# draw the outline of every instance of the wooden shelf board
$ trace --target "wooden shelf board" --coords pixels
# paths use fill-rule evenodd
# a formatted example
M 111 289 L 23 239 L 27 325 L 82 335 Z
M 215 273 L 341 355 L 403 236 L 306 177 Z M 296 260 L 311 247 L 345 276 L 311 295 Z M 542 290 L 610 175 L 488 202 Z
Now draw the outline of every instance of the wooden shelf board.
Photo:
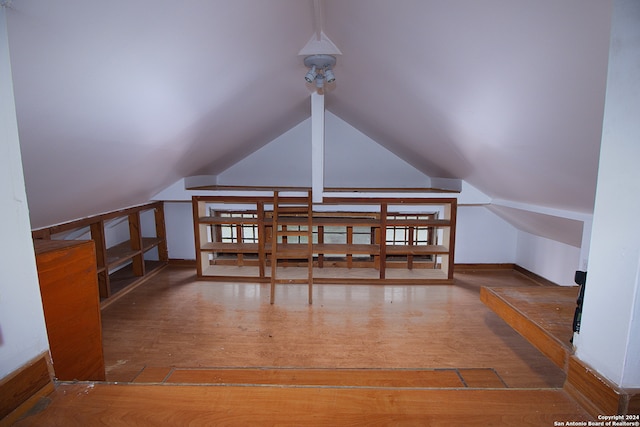
M 322 268 L 314 267 L 313 271 L 314 283 L 334 283 L 338 281 L 369 281 L 374 280 L 379 282 L 379 270 L 372 268 L 352 268 L 340 267 Z M 438 281 L 444 283 L 448 281 L 446 272 L 440 269 L 394 269 L 386 269 L 386 276 L 385 283 L 412 283 L 428 281 Z M 218 278 L 228 277 L 254 279 L 259 278 L 259 270 L 257 266 L 212 265 L 203 270 L 203 275 Z M 278 266 L 277 277 L 284 280 L 307 279 L 308 269 L 304 266 Z M 270 268 L 266 268 L 265 275 L 266 280 L 270 277 Z
M 313 216 L 313 226 L 352 226 L 373 227 L 378 228 L 382 225 L 379 219 L 350 217 L 319 217 Z M 440 219 L 441 220 L 427 219 L 387 219 L 387 226 L 400 226 L 441 227 L 450 226 L 450 220 Z M 287 225 L 307 225 L 307 221 L 306 217 L 289 217 L 287 218 L 281 218 L 277 223 Z M 272 219 L 265 219 L 265 224 L 272 225 Z
M 140 254 L 142 251 L 131 249 L 129 241 L 125 241 L 106 250 L 107 265 L 107 269 L 112 269 Z
M 142 278 L 142 276 L 137 276 L 133 273 L 133 269 L 131 265 L 127 265 L 114 273 L 110 274 L 110 287 L 112 296 L 116 294 Z M 148 273 L 165 265 L 162 262 L 145 260 L 145 271 Z
M 297 259 L 308 258 L 308 246 L 305 242 L 305 244 L 277 244 L 277 255 L 278 259 L 289 258 Z
M 438 219 L 388 219 L 386 223 L 388 227 L 389 226 L 405 226 L 410 227 L 414 226 L 419 227 L 443 227 L 450 226 L 450 220 L 442 219 L 436 220 Z
M 418 255 L 441 254 L 448 254 L 449 252 L 448 247 L 441 245 L 386 245 L 386 255 Z
M 323 226 L 350 226 L 375 227 L 380 228 L 380 222 L 378 219 L 368 218 L 346 217 L 315 217 L 314 215 L 313 222 L 314 225 Z
M 33 240 L 34 246 L 34 250 L 36 255 L 49 252 L 55 250 L 60 250 L 76 246 L 83 243 L 88 244 L 91 240 L 58 240 L 38 239 Z
M 220 265 L 210 265 L 203 269 L 203 276 L 209 276 L 232 277 L 239 279 L 254 280 L 260 277 L 259 272 L 259 266 L 242 266 Z
M 143 245 L 142 251 L 145 252 L 161 244 L 163 240 L 159 238 L 151 237 L 143 237 L 142 240 L 142 247 Z
M 222 225 L 243 224 L 258 224 L 258 218 L 250 218 L 230 217 L 208 216 L 198 218 L 201 224 L 218 224 Z
M 353 254 L 376 255 L 380 254 L 380 245 L 370 244 L 314 244 L 313 249 L 314 253 L 319 254 Z
M 201 245 L 201 250 L 205 252 L 214 252 L 237 253 L 259 253 L 259 245 L 256 243 L 231 243 L 213 242 L 209 242 Z M 265 248 L 266 253 L 267 248 Z

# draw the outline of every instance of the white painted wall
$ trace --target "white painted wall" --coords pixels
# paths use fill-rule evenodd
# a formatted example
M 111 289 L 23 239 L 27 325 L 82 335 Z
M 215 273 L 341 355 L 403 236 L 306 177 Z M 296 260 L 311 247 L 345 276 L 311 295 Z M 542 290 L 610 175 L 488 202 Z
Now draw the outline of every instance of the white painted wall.
M 579 264 L 580 258 L 580 248 L 550 239 L 531 234 L 524 231 L 518 230 L 516 254 L 516 264 L 557 284 L 567 286 L 575 285 L 574 280 L 574 276 Z
M 196 260 L 195 250 L 194 231 L 192 208 L 191 201 L 187 202 L 165 202 L 164 208 L 165 214 L 165 222 L 167 233 L 167 242 L 169 259 L 177 259 Z
M 307 119 L 250 155 L 244 158 L 217 176 L 217 185 L 254 186 L 298 186 L 311 187 L 311 119 Z
M 602 140 L 587 279 L 581 330 L 575 339 L 577 356 L 615 384 L 627 388 L 640 388 L 640 224 L 640 169 L 637 164 L 640 157 L 640 79 L 638 75 L 640 68 L 640 3 L 636 0 L 614 0 L 610 56 Z
M 431 179 L 370 138 L 330 112 L 326 112 L 325 159 L 325 172 L 324 181 L 325 187 L 368 188 L 383 188 L 387 187 L 396 188 L 431 187 Z
M 430 187 L 430 178 L 399 158 L 389 151 L 330 112 L 325 113 L 324 187 L 367 188 L 394 187 L 399 188 Z M 311 186 L 311 117 L 240 161 L 217 176 L 217 185 L 254 186 Z
M 455 264 L 478 263 L 515 263 L 517 231 L 513 226 L 499 217 L 484 206 L 459 206 L 457 219 Z
M 0 317 L 0 379 L 5 377 L 48 349 L 48 344 L 36 268 L 22 166 L 11 75 L 7 35 L 5 9 L 0 6 L 0 237 Z

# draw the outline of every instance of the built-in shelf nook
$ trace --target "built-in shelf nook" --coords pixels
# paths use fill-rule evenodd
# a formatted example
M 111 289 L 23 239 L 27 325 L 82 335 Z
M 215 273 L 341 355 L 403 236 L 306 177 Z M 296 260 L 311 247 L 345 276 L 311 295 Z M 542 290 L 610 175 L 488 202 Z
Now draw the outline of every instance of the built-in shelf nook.
M 70 240 L 93 240 L 95 244 L 96 260 L 99 294 L 103 305 L 113 297 L 132 287 L 168 263 L 168 259 L 163 202 L 154 202 L 143 205 L 85 218 L 32 231 L 33 239 Z

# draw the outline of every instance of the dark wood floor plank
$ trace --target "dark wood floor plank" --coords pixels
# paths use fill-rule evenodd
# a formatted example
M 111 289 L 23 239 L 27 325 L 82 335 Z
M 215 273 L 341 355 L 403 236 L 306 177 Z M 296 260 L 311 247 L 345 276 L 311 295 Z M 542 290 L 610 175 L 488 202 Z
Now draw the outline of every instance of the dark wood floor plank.
M 398 370 L 376 369 L 207 369 L 175 369 L 166 382 L 171 383 L 248 384 L 327 386 L 380 387 L 447 388 L 460 388 L 465 386 L 456 370 Z

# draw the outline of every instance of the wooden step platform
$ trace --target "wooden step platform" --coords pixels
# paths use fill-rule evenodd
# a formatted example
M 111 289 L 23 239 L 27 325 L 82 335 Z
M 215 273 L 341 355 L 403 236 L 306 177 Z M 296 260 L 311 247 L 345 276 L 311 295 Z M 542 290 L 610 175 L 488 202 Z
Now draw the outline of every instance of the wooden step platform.
M 496 313 L 507 323 L 550 359 L 559 367 L 567 371 L 569 358 L 573 352 L 571 343 L 573 319 L 579 287 L 541 286 L 537 287 L 482 287 L 480 295 L 481 301 Z
M 310 386 L 404 388 L 506 388 L 505 381 L 491 368 L 441 369 L 336 369 L 264 368 L 212 368 L 206 369 L 190 368 L 147 367 L 134 379 L 134 383 L 200 384 L 257 385 Z
M 552 426 L 556 422 L 593 420 L 565 392 L 555 389 L 474 389 L 406 389 L 315 387 L 154 385 L 88 383 L 59 384 L 54 393 L 40 407 L 44 409 L 17 422 L 14 426 L 87 426 L 91 425 L 132 426 L 289 425 L 319 426 L 362 425 L 493 426 Z

